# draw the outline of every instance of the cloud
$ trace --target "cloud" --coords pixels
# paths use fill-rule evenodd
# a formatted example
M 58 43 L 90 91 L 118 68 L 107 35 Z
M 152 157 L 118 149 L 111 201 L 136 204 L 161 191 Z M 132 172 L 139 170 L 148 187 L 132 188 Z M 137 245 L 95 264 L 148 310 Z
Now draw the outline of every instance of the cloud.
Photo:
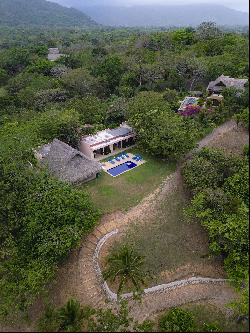
M 49 0 L 51 1 L 59 3 L 63 5 L 72 6 L 72 7 L 76 6 L 80 6 L 82 7 L 86 6 L 101 5 L 120 5 L 124 6 L 141 5 L 157 4 L 166 5 L 175 5 L 180 4 L 178 5 L 189 4 L 217 4 L 224 5 L 231 8 L 247 12 L 249 12 L 249 4 L 248 0 L 220 0 L 218 3 L 218 0 Z

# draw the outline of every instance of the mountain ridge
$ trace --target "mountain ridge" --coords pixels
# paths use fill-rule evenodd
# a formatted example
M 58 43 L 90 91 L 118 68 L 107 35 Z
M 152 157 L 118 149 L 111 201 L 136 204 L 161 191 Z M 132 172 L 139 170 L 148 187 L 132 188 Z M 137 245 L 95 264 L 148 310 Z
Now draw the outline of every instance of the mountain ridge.
M 41 27 L 45 26 L 50 27 L 76 27 L 91 28 L 99 26 L 94 20 L 82 12 L 74 8 L 68 8 L 64 7 L 57 3 L 44 0 L 0 0 L 0 25 L 3 26 L 32 26 Z
M 218 5 L 214 6 L 206 5 L 191 5 L 185 6 L 181 5 L 171 6 L 152 6 L 149 5 L 145 6 L 118 7 L 106 6 L 84 7 L 82 9 L 96 21 L 101 24 L 115 26 L 126 26 L 130 27 L 135 26 L 190 26 L 196 26 L 205 21 L 213 21 L 219 25 L 248 25 L 248 14 Z
M 205 21 L 213 21 L 219 25 L 235 26 L 238 25 L 248 25 L 248 13 L 229 8 L 225 6 L 212 4 L 168 5 L 143 5 L 121 6 L 116 4 L 112 5 L 110 1 L 106 2 L 102 6 L 100 0 L 94 3 L 87 0 L 83 3 L 78 0 L 52 0 L 61 3 L 73 6 L 73 7 L 85 12 L 100 24 L 114 26 L 137 27 L 156 26 L 154 27 L 167 26 L 196 26 Z

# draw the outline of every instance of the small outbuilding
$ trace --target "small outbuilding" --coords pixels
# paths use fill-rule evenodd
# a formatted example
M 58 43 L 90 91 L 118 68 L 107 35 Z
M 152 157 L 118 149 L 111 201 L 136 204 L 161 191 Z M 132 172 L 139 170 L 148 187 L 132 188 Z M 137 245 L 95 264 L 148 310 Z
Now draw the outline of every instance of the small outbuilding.
M 204 95 L 202 91 L 190 91 L 189 93 L 190 95 L 195 97 L 202 98 Z
M 79 151 L 73 148 L 67 144 L 55 138 L 52 143 L 47 144 L 41 147 L 35 151 L 35 155 L 40 162 L 45 166 L 47 166 L 49 171 L 53 175 L 66 182 L 74 184 L 78 184 L 87 182 L 91 180 L 95 179 L 102 169 L 102 165 L 98 162 L 89 158 Z
M 210 95 L 209 97 L 207 97 L 206 101 L 211 101 L 212 106 L 219 106 L 223 100 L 225 98 L 222 95 L 218 94 L 214 94 Z
M 207 89 L 208 93 L 211 94 L 220 94 L 223 90 L 225 88 L 235 88 L 235 89 L 243 91 L 245 88 L 245 86 L 248 81 L 248 79 L 240 79 L 232 78 L 228 76 L 220 75 L 222 76 L 218 77 L 215 81 L 211 81 L 208 86 Z
M 182 102 L 181 100 L 181 104 L 178 110 L 179 111 L 184 111 L 188 106 L 193 105 L 197 106 L 199 101 L 199 98 L 194 96 L 187 96 Z
M 48 60 L 50 61 L 54 61 L 58 60 L 61 56 L 65 56 L 62 54 L 61 54 L 58 48 L 49 48 L 48 51 Z

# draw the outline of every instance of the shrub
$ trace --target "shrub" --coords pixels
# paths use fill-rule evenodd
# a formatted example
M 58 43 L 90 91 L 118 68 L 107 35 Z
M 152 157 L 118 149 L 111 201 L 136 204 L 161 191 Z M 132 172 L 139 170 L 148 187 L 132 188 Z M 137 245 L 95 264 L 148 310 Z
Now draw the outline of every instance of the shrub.
M 222 332 L 222 330 L 218 323 L 214 322 L 215 323 L 204 323 L 202 328 L 202 332 Z
M 94 317 L 90 318 L 88 326 L 88 331 L 91 332 L 127 332 L 129 328 L 130 323 L 132 320 L 132 318 L 129 318 L 128 313 L 127 301 L 121 301 L 119 305 L 118 310 L 117 312 L 114 312 L 110 309 L 98 309 L 96 312 Z
M 240 158 L 232 156 L 228 157 L 221 151 L 217 149 L 208 148 L 204 148 L 196 154 L 192 160 L 187 161 L 184 165 L 182 169 L 182 173 L 184 177 L 184 181 L 191 191 L 194 193 L 206 188 L 215 188 L 219 186 L 222 186 L 226 178 L 227 178 L 234 174 L 240 170 L 244 164 L 244 161 Z
M 194 317 L 192 313 L 188 311 L 178 308 L 173 308 L 170 310 L 160 318 L 159 323 L 160 331 L 163 332 L 194 332 L 195 330 Z
M 248 224 L 249 212 L 248 204 L 249 198 L 249 172 L 246 158 L 224 155 L 221 151 L 205 148 L 194 159 L 186 163 L 183 170 L 184 180 L 189 189 L 195 194 L 192 200 L 189 208 L 185 210 L 189 217 L 198 219 L 207 230 L 210 240 L 210 249 L 216 254 L 221 254 L 225 257 L 224 265 L 231 279 L 237 284 L 246 278 L 248 266 L 248 236 L 249 222 Z
M 135 331 L 138 332 L 154 332 L 155 322 L 151 320 L 145 320 L 144 322 L 140 324 L 136 324 L 134 327 Z
M 79 302 L 73 299 L 71 299 L 61 308 L 60 308 L 58 312 L 58 316 L 60 320 L 60 330 L 62 330 L 68 332 L 76 332 L 81 331 L 81 327 L 83 323 L 83 321 L 85 317 L 84 311 Z
M 249 160 L 249 145 L 247 144 L 248 145 L 244 145 L 243 148 L 243 155 L 247 157 Z
M 238 127 L 240 123 L 245 129 L 249 130 L 249 108 L 245 108 L 247 109 L 244 109 L 241 113 L 235 114 L 233 118 L 234 118 L 237 124 Z
M 193 116 L 198 114 L 199 112 L 200 114 L 201 108 L 199 105 L 189 105 L 184 108 L 186 109 L 178 113 L 182 116 L 186 116 L 185 117 L 189 116 Z
M 45 332 L 58 332 L 60 328 L 60 322 L 59 318 L 58 313 L 51 305 L 47 305 L 45 308 L 44 314 L 42 316 L 38 321 L 37 325 L 38 331 Z
M 249 317 L 249 278 L 247 278 L 246 285 L 242 292 L 241 291 L 241 296 L 239 300 L 235 301 L 230 303 L 229 306 L 234 311 L 234 315 L 237 319 L 242 318 L 242 319 L 244 318 L 248 319 Z
M 47 305 L 43 314 L 41 318 L 38 320 L 37 325 L 38 331 L 45 332 L 80 332 L 84 323 L 84 321 L 88 322 L 91 317 L 95 314 L 95 310 L 89 307 L 82 307 L 78 301 L 73 299 L 69 299 L 67 303 L 63 307 L 56 309 L 51 306 L 52 305 Z

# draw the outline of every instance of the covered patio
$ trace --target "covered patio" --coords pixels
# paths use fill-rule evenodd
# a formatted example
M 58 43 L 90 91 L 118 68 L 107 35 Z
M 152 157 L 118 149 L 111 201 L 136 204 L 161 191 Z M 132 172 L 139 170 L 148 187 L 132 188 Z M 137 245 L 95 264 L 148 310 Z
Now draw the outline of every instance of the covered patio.
M 108 129 L 97 133 L 96 135 L 85 137 L 81 140 L 80 151 L 91 158 L 97 160 L 101 160 L 107 158 L 108 156 L 112 156 L 129 148 L 133 147 L 135 144 L 135 134 L 132 129 L 132 128 L 125 124 L 122 124 L 119 128 L 113 129 Z

